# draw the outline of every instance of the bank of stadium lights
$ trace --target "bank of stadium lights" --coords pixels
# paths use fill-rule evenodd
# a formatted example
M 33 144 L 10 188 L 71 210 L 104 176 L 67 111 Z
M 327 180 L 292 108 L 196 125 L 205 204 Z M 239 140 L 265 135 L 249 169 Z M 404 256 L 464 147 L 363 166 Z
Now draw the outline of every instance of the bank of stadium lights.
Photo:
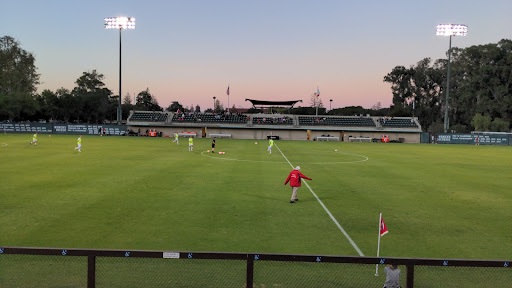
M 449 99 L 450 77 L 451 50 L 451 40 L 452 36 L 467 36 L 467 31 L 468 27 L 463 24 L 437 24 L 437 30 L 436 35 L 441 36 L 450 36 L 449 40 L 448 61 L 447 73 L 446 96 L 445 114 L 444 121 L 444 132 L 447 133 L 449 128 L 449 120 L 448 116 L 449 106 Z
M 467 26 L 463 24 L 441 24 L 437 25 L 437 30 L 436 35 L 441 36 L 467 36 Z
M 109 17 L 105 18 L 105 29 L 135 29 L 135 18 L 133 17 Z
M 117 121 L 120 125 L 122 121 L 122 115 L 121 100 L 122 96 L 121 87 L 121 58 L 122 60 L 121 53 L 121 31 L 124 29 L 135 29 L 135 17 L 108 17 L 104 18 L 105 22 L 104 27 L 106 29 L 119 29 L 119 37 L 120 41 L 119 42 L 119 98 L 117 116 Z

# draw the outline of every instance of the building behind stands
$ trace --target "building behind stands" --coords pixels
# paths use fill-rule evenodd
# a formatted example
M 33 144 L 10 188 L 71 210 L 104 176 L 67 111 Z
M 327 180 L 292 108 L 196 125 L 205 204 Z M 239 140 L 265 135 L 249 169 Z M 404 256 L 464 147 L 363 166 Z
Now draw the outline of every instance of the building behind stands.
M 417 118 L 407 117 L 373 117 L 361 115 L 357 116 L 303 115 L 281 114 L 239 114 L 187 113 L 140 111 L 131 111 L 127 124 L 130 135 L 146 135 L 148 131 L 155 129 L 164 137 L 172 137 L 174 133 L 193 132 L 200 138 L 211 138 L 211 135 L 225 135 L 235 139 L 265 139 L 270 136 L 284 140 L 308 140 L 312 141 L 321 140 L 358 141 L 376 141 L 384 135 L 388 136 L 391 142 L 419 143 L 422 130 Z

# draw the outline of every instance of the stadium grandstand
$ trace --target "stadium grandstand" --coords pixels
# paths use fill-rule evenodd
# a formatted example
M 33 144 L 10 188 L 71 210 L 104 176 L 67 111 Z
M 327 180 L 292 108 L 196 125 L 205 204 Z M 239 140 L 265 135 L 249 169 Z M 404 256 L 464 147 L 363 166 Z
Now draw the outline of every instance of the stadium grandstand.
M 327 135 L 341 141 L 352 141 L 352 139 L 371 139 L 376 142 L 384 135 L 388 136 L 391 142 L 419 143 L 422 130 L 417 117 L 372 117 L 368 115 L 349 116 L 274 114 L 222 113 L 224 114 L 207 113 L 144 111 L 131 111 L 127 124 L 128 131 L 138 131 L 157 130 L 163 137 L 170 137 L 175 133 L 192 132 L 200 138 L 207 138 L 211 135 L 228 135 L 232 138 L 239 139 L 263 139 L 272 136 L 278 139 L 289 140 L 308 140 L 313 141 L 325 139 Z M 295 105 L 296 101 L 290 101 L 290 105 Z
M 367 117 L 340 117 L 308 116 L 300 116 L 298 117 L 300 125 L 307 125 L 320 126 L 318 125 L 327 126 L 337 126 L 358 127 L 376 127 L 375 122 L 371 118 Z
M 247 116 L 242 114 L 218 114 L 186 113 L 174 113 L 172 117 L 172 122 L 179 123 L 179 122 L 194 123 L 200 122 L 211 123 L 247 123 Z
M 163 113 L 147 111 L 137 111 L 136 113 L 132 113 L 130 116 L 130 120 L 132 121 L 145 122 L 166 122 L 168 117 L 168 113 Z

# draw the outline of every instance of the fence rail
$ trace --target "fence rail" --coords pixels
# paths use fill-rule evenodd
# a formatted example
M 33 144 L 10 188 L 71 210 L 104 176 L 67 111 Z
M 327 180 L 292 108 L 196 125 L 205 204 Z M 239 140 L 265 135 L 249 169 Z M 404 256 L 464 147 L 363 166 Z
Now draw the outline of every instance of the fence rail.
M 294 255 L 243 253 L 193 252 L 127 250 L 103 250 L 9 247 L 0 247 L 0 287 L 185 287 L 382 287 L 386 276 L 383 270 L 383 265 L 379 266 L 380 275 L 376 278 L 375 271 L 376 264 L 397 264 L 403 273 L 400 281 L 401 287 L 512 287 L 512 279 L 511 260 L 497 260 L 431 259 L 312 255 Z

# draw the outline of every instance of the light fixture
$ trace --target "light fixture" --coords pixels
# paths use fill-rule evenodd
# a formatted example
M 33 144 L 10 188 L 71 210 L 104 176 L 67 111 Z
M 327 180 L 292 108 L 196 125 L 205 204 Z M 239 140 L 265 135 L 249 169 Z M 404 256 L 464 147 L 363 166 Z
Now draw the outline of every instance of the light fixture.
M 106 29 L 119 29 L 119 87 L 119 97 L 117 115 L 117 121 L 120 126 L 122 119 L 122 107 L 121 100 L 122 96 L 121 87 L 121 63 L 122 59 L 121 55 L 121 31 L 124 29 L 135 29 L 135 17 L 108 17 L 104 18 L 105 22 L 104 27 Z
M 436 35 L 443 36 L 449 36 L 448 64 L 447 69 L 446 97 L 445 111 L 444 122 L 444 132 L 448 134 L 449 128 L 449 120 L 448 116 L 449 108 L 449 100 L 450 78 L 451 51 L 451 40 L 452 36 L 466 36 L 468 27 L 463 24 L 437 24 L 437 30 Z

